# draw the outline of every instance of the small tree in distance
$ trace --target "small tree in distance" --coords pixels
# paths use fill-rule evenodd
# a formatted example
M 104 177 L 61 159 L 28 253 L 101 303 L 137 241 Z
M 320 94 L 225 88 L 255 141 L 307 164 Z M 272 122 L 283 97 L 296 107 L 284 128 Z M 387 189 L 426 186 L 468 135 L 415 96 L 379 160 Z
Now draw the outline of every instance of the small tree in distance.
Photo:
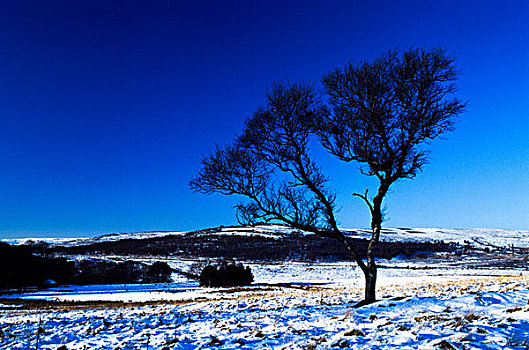
M 422 146 L 440 135 L 453 129 L 455 117 L 464 111 L 465 105 L 460 99 L 451 96 L 456 90 L 455 81 L 457 76 L 454 58 L 447 55 L 443 49 L 415 49 L 411 48 L 401 53 L 397 50 L 390 51 L 372 62 L 366 62 L 356 65 L 350 63 L 343 68 L 336 69 L 325 76 L 323 80 L 333 112 L 318 131 L 322 143 L 330 153 L 347 162 L 355 161 L 364 165 L 361 171 L 364 175 L 375 176 L 380 184 L 374 197 L 370 198 L 367 191 L 353 194 L 364 200 L 370 210 L 372 233 L 367 250 L 365 275 L 366 279 L 365 300 L 369 302 L 375 300 L 377 269 L 374 252 L 379 239 L 383 220 L 382 203 L 391 185 L 400 179 L 410 179 L 415 177 L 427 160 L 427 153 Z

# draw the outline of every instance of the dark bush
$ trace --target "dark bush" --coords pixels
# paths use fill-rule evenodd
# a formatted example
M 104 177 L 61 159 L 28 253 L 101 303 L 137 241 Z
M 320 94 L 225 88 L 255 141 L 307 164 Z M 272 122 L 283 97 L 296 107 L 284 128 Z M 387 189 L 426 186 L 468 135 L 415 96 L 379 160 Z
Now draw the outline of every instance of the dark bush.
M 223 261 L 219 266 L 209 265 L 205 267 L 200 275 L 200 285 L 204 287 L 220 287 L 241 286 L 250 285 L 253 281 L 253 276 L 250 267 L 245 267 L 240 263 L 238 263 Z
M 170 282 L 172 270 L 165 262 L 156 262 L 152 265 L 148 265 L 138 262 L 128 261 L 119 263 L 106 260 L 93 260 L 69 261 L 65 258 L 55 258 L 37 251 L 41 256 L 35 254 L 34 246 L 13 246 L 0 241 L 0 290 L 33 287 L 45 287 L 50 285 L 49 280 L 59 285 L 70 284 L 114 284 L 137 283 L 157 283 Z
M 171 281 L 172 270 L 167 263 L 163 262 L 155 262 L 147 268 L 147 272 L 144 278 L 144 283 L 162 283 Z
M 2 272 L 0 275 L 0 289 L 18 288 L 22 288 L 30 286 L 41 287 L 47 284 L 50 279 L 57 283 L 62 284 L 71 283 L 73 267 L 73 263 L 69 262 L 63 258 L 59 258 L 43 257 L 34 255 L 31 247 L 25 246 L 14 246 L 0 242 L 0 269 Z
M 100 260 L 83 260 L 76 263 L 76 270 L 74 280 L 74 284 L 123 284 L 146 283 L 159 283 L 170 282 L 172 270 L 165 262 L 156 262 L 151 265 L 131 261 L 119 262 Z

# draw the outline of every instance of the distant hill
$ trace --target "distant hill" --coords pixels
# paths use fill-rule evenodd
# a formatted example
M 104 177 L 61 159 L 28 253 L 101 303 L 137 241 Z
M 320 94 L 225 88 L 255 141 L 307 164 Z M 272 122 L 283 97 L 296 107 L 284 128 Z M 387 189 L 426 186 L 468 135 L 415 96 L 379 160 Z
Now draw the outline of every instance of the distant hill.
M 324 238 L 283 225 L 270 224 L 251 226 L 224 226 L 188 232 L 159 231 L 110 234 L 91 238 L 53 239 L 23 239 L 10 243 L 29 244 L 51 252 L 70 255 L 90 254 L 148 256 L 168 256 L 198 258 L 220 258 L 271 261 L 278 260 L 335 261 L 352 260 L 340 243 L 332 239 Z M 529 231 L 520 231 L 489 229 L 386 228 L 382 230 L 381 242 L 378 248 L 377 257 L 389 259 L 398 256 L 412 256 L 418 253 L 451 252 L 457 249 L 469 249 L 500 252 L 508 251 L 515 252 L 529 252 Z M 370 231 L 365 229 L 343 230 L 349 239 L 354 241 L 360 252 L 365 252 Z
M 112 239 L 112 235 L 79 242 L 75 245 L 56 245 L 51 248 L 54 252 L 65 254 L 88 254 L 154 256 L 167 256 L 238 259 L 269 261 L 285 260 L 328 261 L 336 261 L 351 260 L 350 255 L 340 242 L 280 225 L 261 225 L 255 226 L 220 227 L 190 232 L 168 233 L 170 232 L 149 233 L 144 236 L 140 234 L 127 235 L 121 234 Z M 397 241 L 381 242 L 376 255 L 381 258 L 392 258 L 399 255 L 411 255 L 421 252 L 428 252 L 451 251 L 456 245 L 432 240 L 428 242 L 403 242 Z M 360 231 L 348 231 L 349 239 L 354 241 L 360 252 L 364 253 L 367 247 L 367 241 Z

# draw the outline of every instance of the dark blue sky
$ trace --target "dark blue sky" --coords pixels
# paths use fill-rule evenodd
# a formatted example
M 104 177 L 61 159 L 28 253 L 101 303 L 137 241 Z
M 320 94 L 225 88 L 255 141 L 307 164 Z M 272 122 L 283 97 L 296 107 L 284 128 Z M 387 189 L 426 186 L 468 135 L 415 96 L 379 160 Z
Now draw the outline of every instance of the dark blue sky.
M 147 230 L 188 230 L 235 223 L 232 206 L 238 201 L 234 198 L 195 194 L 188 190 L 188 181 L 198 171 L 200 158 L 214 149 L 214 144 L 230 142 L 243 128 L 243 120 L 263 102 L 265 90 L 274 82 L 286 79 L 318 81 L 325 72 L 350 60 L 370 59 L 393 47 L 442 46 L 458 57 L 460 97 L 470 101 L 468 112 L 461 117 L 456 132 L 432 143 L 432 161 L 416 179 L 397 183 L 387 201 L 388 226 L 529 229 L 529 1 L 510 1 L 184 1 L 13 1 L 0 3 L 0 231 L 0 237 L 65 236 Z M 375 183 L 359 174 L 355 165 L 344 165 L 317 151 L 339 194 L 341 222 L 343 227 L 367 227 L 370 219 L 362 201 L 349 195 Z

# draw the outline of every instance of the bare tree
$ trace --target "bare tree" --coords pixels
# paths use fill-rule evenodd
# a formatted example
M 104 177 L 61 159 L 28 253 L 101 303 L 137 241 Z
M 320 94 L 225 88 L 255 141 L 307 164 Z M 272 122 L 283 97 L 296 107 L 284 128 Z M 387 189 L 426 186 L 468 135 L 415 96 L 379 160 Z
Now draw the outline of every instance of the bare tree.
M 232 145 L 225 147 L 218 147 L 214 153 L 202 159 L 202 168 L 197 176 L 190 183 L 191 189 L 203 193 L 221 193 L 227 195 L 242 195 L 251 201 L 236 205 L 239 220 L 248 223 L 281 221 L 295 228 L 336 239 L 342 242 L 362 269 L 366 270 L 366 266 L 353 244 L 339 230 L 335 214 L 335 195 L 327 186 L 327 179 L 309 155 L 309 141 L 328 116 L 327 110 L 319 101 L 313 88 L 302 84 L 276 84 L 267 95 L 267 104 L 255 112 L 247 122 L 244 132 Z
M 366 304 L 376 300 L 377 266 L 375 260 L 375 249 L 379 240 L 383 219 L 382 202 L 390 187 L 398 179 L 414 177 L 427 160 L 427 153 L 422 147 L 431 140 L 453 128 L 454 118 L 464 110 L 465 104 L 451 96 L 455 91 L 456 72 L 453 59 L 442 50 L 410 49 L 402 53 L 392 50 L 376 60 L 334 70 L 325 77 L 323 82 L 329 97 L 332 113 L 319 101 L 313 88 L 300 84 L 276 84 L 267 95 L 267 103 L 247 120 L 245 130 L 232 145 L 217 148 L 211 155 L 202 159 L 202 169 L 190 183 L 191 189 L 203 193 L 219 193 L 246 197 L 250 201 L 236 205 L 238 221 L 246 223 L 281 221 L 299 229 L 339 240 L 348 250 L 364 274 L 366 284 L 364 300 L 359 304 Z M 379 185 L 376 195 L 371 199 L 367 192 L 354 194 L 363 199 L 370 209 L 372 231 L 365 262 L 350 240 L 339 230 L 336 217 L 335 194 L 327 186 L 327 178 L 309 155 L 309 139 L 317 134 L 324 147 L 343 161 L 356 161 L 365 165 L 361 170 L 363 174 L 378 177 Z
M 317 131 L 324 146 L 334 155 L 346 162 L 356 161 L 362 164 L 361 170 L 362 174 L 376 177 L 379 183 L 377 192 L 373 197 L 369 197 L 368 192 L 354 194 L 362 199 L 370 209 L 372 234 L 368 246 L 365 268 L 361 266 L 366 279 L 365 302 L 373 302 L 376 298 L 377 266 L 375 260 L 375 249 L 379 241 L 383 218 L 382 203 L 391 185 L 400 179 L 410 179 L 417 175 L 427 160 L 428 152 L 422 147 L 433 139 L 444 133 L 453 129 L 455 117 L 464 111 L 465 103 L 452 95 L 456 90 L 455 81 L 457 77 L 454 58 L 447 55 L 443 49 L 417 49 L 411 48 L 403 52 L 393 50 L 372 61 L 358 64 L 350 64 L 332 71 L 324 77 L 323 81 L 332 109 L 332 113 Z

